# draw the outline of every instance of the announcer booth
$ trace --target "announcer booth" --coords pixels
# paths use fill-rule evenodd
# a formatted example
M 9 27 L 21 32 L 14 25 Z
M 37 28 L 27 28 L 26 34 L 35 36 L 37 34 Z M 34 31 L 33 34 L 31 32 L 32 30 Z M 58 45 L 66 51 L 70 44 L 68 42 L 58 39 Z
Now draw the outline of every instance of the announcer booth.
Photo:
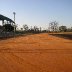
M 2 24 L 2 26 L 4 26 L 8 24 L 9 25 L 13 26 L 14 28 L 14 32 L 15 30 L 15 22 L 11 19 L 7 17 L 0 14 L 0 20 Z M 10 28 L 9 27 L 9 29 L 10 29 Z
M 5 16 L 0 14 L 0 21 L 2 25 L 0 25 L 0 38 L 6 38 L 13 37 L 14 36 L 15 38 L 15 33 L 16 29 L 15 22 L 11 19 Z
M 16 23 L 11 19 L 7 17 L 0 14 L 0 20 L 2 21 L 2 25 L 7 24 L 11 24 L 12 25 Z

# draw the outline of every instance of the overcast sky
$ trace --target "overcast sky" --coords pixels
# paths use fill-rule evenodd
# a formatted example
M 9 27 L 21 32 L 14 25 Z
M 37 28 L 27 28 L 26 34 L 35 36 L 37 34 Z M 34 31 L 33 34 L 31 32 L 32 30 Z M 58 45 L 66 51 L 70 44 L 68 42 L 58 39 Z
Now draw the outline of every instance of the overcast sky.
M 47 28 L 49 23 L 49 22 L 53 21 L 57 21 L 60 25 L 65 25 L 69 27 L 72 26 L 72 0 L 0 0 L 0 14 L 4 15 L 12 19 L 13 19 L 13 13 L 15 10 L 16 14 L 16 22 L 20 28 L 23 24 L 28 24 L 30 26 L 35 26 L 35 25 L 40 27 L 40 26 L 44 28 Z

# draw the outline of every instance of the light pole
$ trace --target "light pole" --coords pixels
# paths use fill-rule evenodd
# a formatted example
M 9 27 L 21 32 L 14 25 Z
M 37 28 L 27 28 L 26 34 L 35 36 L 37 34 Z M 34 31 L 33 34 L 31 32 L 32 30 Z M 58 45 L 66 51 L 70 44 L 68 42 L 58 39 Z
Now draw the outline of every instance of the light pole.
M 16 28 L 15 23 L 15 17 L 16 13 L 14 12 L 13 11 L 14 17 L 14 35 L 15 33 Z
M 14 17 L 14 23 L 15 21 L 15 17 L 16 13 L 14 12 L 13 11 Z

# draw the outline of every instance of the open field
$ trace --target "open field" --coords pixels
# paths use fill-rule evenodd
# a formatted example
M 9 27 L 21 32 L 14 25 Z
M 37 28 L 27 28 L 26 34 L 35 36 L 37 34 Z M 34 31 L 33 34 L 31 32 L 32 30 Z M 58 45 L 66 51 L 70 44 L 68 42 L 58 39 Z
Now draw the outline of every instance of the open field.
M 13 38 L 5 40 L 1 40 L 0 43 L 0 72 L 72 72 L 72 40 L 65 39 L 57 37 L 50 35 L 49 35 L 46 33 L 42 34 L 38 34 L 30 35 L 23 37 L 23 36 L 21 37 Z

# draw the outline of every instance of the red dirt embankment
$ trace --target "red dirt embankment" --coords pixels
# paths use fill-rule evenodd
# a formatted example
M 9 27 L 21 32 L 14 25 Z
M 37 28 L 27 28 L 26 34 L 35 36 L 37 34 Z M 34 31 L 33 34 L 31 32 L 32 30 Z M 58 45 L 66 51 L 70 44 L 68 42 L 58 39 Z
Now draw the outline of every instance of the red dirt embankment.
M 19 37 L 6 40 L 1 40 L 0 43 L 0 72 L 72 72 L 72 40 L 69 40 L 65 39 L 52 36 L 51 36 L 47 34 L 35 34 L 37 35 L 32 35 L 24 37 Z

